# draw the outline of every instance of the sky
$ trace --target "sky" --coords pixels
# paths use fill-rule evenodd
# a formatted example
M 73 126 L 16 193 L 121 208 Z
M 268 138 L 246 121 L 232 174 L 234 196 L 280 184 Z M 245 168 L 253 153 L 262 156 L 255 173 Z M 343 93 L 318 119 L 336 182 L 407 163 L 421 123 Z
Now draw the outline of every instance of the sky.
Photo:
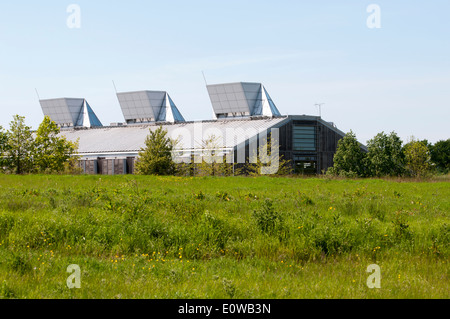
M 379 133 L 395 131 L 405 142 L 413 137 L 433 142 L 450 138 L 450 0 L 419 1 L 415 0 L 323 0 L 317 1 L 283 0 L 274 1 L 258 0 L 125 1 L 85 0 L 19 0 L 0 2 L 0 125 L 7 129 L 14 114 L 25 116 L 27 124 L 36 129 L 43 118 L 38 97 L 45 99 L 65 97 L 86 98 L 104 125 L 124 121 L 113 83 L 119 92 L 143 90 L 167 90 L 187 121 L 212 119 L 213 113 L 202 71 L 208 84 L 236 82 L 262 82 L 283 115 L 319 115 L 318 103 L 322 104 L 321 113 L 324 120 L 332 122 L 343 132 L 353 131 L 360 142 L 365 143 Z M 79 7 L 79 16 L 67 9 L 73 4 Z

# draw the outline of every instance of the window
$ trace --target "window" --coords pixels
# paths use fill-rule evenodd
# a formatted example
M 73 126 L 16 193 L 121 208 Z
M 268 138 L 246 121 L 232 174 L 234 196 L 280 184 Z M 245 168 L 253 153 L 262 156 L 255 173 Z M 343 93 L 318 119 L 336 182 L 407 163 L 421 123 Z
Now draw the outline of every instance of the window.
M 303 126 L 293 125 L 293 151 L 316 151 L 316 138 L 315 127 L 311 126 Z

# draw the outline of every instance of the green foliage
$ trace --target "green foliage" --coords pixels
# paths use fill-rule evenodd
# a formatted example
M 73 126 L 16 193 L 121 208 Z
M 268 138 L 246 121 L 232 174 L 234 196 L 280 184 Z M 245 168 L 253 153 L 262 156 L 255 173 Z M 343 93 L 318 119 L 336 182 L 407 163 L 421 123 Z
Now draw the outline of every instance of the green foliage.
M 269 133 L 268 136 L 264 137 L 260 143 L 263 142 L 259 146 L 257 150 L 250 154 L 250 158 L 242 171 L 246 173 L 251 176 L 259 176 L 263 175 L 276 176 L 284 176 L 288 175 L 292 173 L 292 166 L 290 160 L 285 160 L 283 155 L 279 154 L 279 152 L 273 152 L 272 145 L 273 139 L 271 133 Z
M 427 146 L 422 142 L 414 140 L 406 144 L 404 148 L 404 151 L 406 163 L 406 169 L 411 176 L 418 177 L 426 176 L 429 172 L 431 167 L 431 159 L 430 152 Z
M 442 140 L 437 142 L 433 145 L 432 145 L 430 149 L 431 153 L 431 160 L 435 167 L 438 172 L 446 173 L 450 172 L 450 139 L 446 139 L 448 140 Z
M 6 133 L 7 139 L 7 143 L 5 155 L 8 159 L 9 169 L 17 174 L 30 173 L 33 169 L 33 159 L 32 155 L 34 146 L 31 128 L 25 124 L 25 118 L 16 114 L 10 124 L 10 130 Z
M 194 165 L 197 172 L 196 176 L 231 176 L 233 172 L 233 163 L 227 163 L 225 155 L 221 155 L 220 147 L 218 139 L 215 135 L 211 135 L 206 139 L 202 141 L 201 150 L 202 148 L 201 158 L 201 162 Z
M 388 135 L 383 132 L 378 134 L 372 139 L 368 141 L 367 145 L 368 149 L 367 160 L 367 165 L 368 173 L 372 176 L 380 177 L 383 176 L 401 176 L 405 170 L 405 156 L 402 147 L 402 141 L 395 132 L 392 132 Z
M 366 171 L 365 164 L 365 158 L 366 156 L 358 142 L 354 133 L 351 131 L 345 135 L 343 139 L 339 140 L 337 149 L 336 153 L 334 157 L 334 164 L 333 168 L 329 172 L 329 174 L 346 177 L 360 177 L 364 176 Z
M 37 171 L 43 173 L 60 173 L 64 171 L 68 162 L 74 159 L 78 146 L 75 144 L 69 141 L 63 136 L 59 136 L 60 128 L 47 116 L 45 116 L 36 133 L 34 141 L 33 154 L 34 166 Z
M 0 172 L 5 170 L 7 168 L 8 164 L 8 158 L 5 156 L 7 155 L 6 152 L 8 148 L 8 137 L 6 133 L 3 128 L 3 127 L 0 126 Z
M 342 180 L 279 178 L 200 178 L 165 176 L 22 176 L 0 175 L 0 298 L 114 298 L 119 293 L 125 298 L 242 298 L 325 297 L 330 296 L 356 298 L 445 297 L 449 287 L 441 275 L 447 273 L 450 235 L 449 228 L 450 194 L 447 182 L 397 182 L 375 179 Z M 383 265 L 383 288 L 374 295 L 365 285 L 368 265 L 373 263 Z M 66 269 L 71 263 L 81 266 L 83 290 L 72 290 L 65 288 Z
M 175 142 L 167 136 L 168 132 L 162 126 L 154 131 L 150 130 L 150 133 L 147 137 L 145 143 L 146 147 L 141 149 L 135 168 L 138 175 L 171 175 L 175 173 L 175 164 L 172 158 L 172 153 L 174 149 Z
M 273 205 L 273 201 L 269 199 L 265 200 L 261 209 L 253 211 L 253 216 L 259 229 L 264 233 L 272 235 L 279 231 L 281 231 L 283 227 L 283 219 L 280 213 L 276 211 Z

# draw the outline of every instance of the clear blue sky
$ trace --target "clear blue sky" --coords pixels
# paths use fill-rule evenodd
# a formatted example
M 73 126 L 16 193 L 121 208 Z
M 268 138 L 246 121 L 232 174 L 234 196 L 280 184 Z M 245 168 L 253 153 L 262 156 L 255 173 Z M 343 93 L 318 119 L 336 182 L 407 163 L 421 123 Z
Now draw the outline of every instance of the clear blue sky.
M 411 136 L 432 141 L 450 138 L 450 0 L 386 0 L 381 1 L 343 0 L 301 1 L 297 0 L 157 1 L 44 0 L 38 1 L 19 0 L 0 2 L 0 106 L 2 111 L 0 124 L 7 129 L 14 113 L 25 116 L 28 124 L 35 129 L 44 118 L 35 91 L 37 87 L 41 98 L 86 97 L 104 125 L 124 120 L 112 84 L 113 79 L 119 91 L 142 90 L 167 90 L 187 120 L 212 119 L 212 109 L 202 75 L 203 69 L 210 84 L 243 81 L 263 82 L 282 114 L 319 114 L 314 103 L 324 103 L 321 114 L 325 120 L 334 122 L 342 131 L 353 130 L 363 144 L 381 131 L 396 131 L 405 142 Z M 81 29 L 70 29 L 65 22 L 70 14 L 65 11 L 70 4 L 78 4 L 81 9 Z M 370 14 L 365 10 L 372 2 L 381 8 L 381 29 L 370 29 L 365 22 Z

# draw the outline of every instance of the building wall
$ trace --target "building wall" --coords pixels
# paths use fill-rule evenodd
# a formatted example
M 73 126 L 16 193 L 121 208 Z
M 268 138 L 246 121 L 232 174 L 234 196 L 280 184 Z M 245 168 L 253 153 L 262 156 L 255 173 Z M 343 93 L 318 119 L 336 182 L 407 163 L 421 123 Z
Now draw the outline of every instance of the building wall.
M 134 158 L 120 159 L 109 159 L 100 157 L 96 159 L 84 159 L 79 161 L 79 165 L 82 169 L 85 174 L 92 175 L 98 174 L 99 175 L 119 175 L 130 174 L 134 173 Z
M 293 117 L 279 127 L 279 134 L 280 154 L 286 160 L 290 160 L 295 173 L 302 174 L 321 174 L 334 165 L 333 158 L 337 148 L 338 142 L 344 135 L 337 130 L 323 124 L 318 118 L 306 120 Z M 115 175 L 130 174 L 134 174 L 135 168 L 136 157 L 129 156 L 125 158 L 111 158 L 101 157 L 82 160 L 80 166 L 86 174 Z M 250 157 L 248 141 L 245 147 L 245 158 Z M 237 163 L 237 150 L 235 150 L 235 163 Z
M 293 168 L 296 173 L 303 174 L 320 174 L 334 165 L 333 159 L 337 149 L 338 141 L 344 136 L 326 126 L 318 120 L 299 120 L 293 119 L 279 129 L 280 135 L 280 153 L 286 160 L 290 160 Z M 312 136 L 308 130 L 302 128 L 313 128 L 314 134 L 315 144 L 313 150 L 309 147 L 301 148 L 309 143 L 308 137 Z M 302 130 L 306 133 L 304 141 L 307 143 L 302 143 L 301 140 L 295 138 Z

